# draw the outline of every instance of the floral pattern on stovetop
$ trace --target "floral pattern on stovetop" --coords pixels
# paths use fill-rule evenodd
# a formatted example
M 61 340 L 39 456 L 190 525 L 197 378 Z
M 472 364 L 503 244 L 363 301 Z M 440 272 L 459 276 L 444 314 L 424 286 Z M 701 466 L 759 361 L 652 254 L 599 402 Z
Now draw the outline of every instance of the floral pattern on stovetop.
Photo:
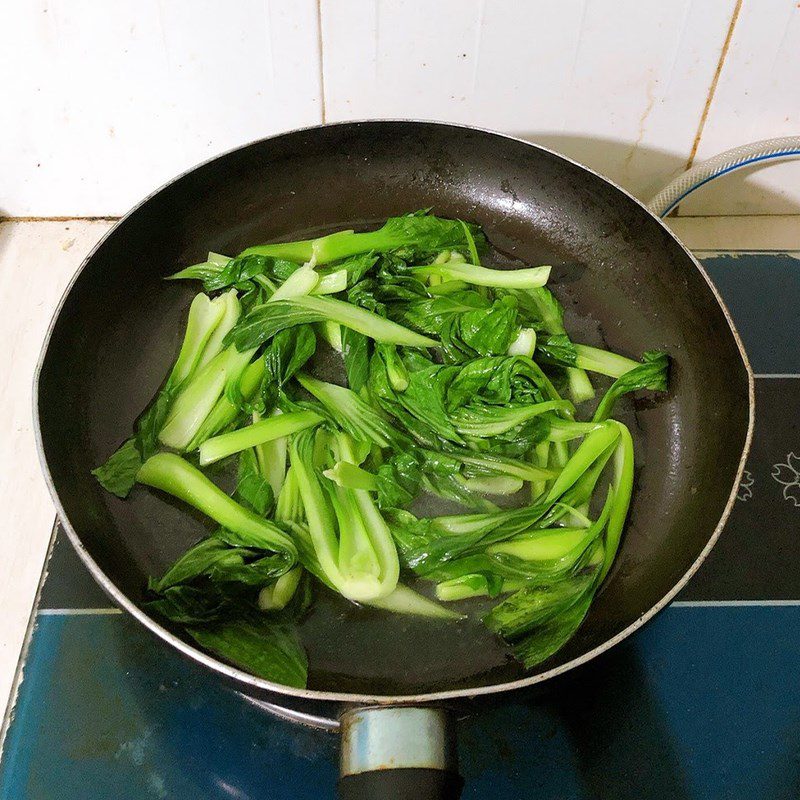
M 777 463 L 773 465 L 772 476 L 777 482 L 783 486 L 783 495 L 784 499 L 793 503 L 795 507 L 800 508 L 800 458 L 793 451 L 787 454 L 785 463 Z

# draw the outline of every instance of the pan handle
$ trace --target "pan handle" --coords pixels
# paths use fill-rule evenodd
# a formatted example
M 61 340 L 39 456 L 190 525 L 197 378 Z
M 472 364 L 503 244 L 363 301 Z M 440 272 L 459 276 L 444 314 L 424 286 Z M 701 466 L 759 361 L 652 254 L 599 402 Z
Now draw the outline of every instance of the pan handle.
M 340 800 L 456 800 L 460 797 L 463 781 L 458 772 L 456 743 L 451 717 L 445 709 L 436 707 L 374 706 L 348 710 L 341 717 L 342 736 L 339 788 Z

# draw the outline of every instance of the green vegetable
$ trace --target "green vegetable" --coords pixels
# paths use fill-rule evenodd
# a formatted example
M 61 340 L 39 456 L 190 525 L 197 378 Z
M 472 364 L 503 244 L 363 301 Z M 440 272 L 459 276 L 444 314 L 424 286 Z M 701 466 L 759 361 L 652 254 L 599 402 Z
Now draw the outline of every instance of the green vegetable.
M 492 630 L 509 639 L 515 639 L 529 632 L 537 626 L 547 622 L 573 605 L 591 586 L 595 579 L 595 573 L 580 571 L 576 575 L 566 580 L 522 588 L 491 610 L 484 620 Z
M 408 505 L 412 502 L 418 491 L 421 477 L 421 469 L 415 457 L 408 453 L 400 453 L 391 461 L 381 465 L 376 473 L 372 473 L 350 462 L 338 461 L 330 468 L 323 471 L 324 476 L 338 485 L 348 489 L 359 489 L 378 493 L 378 504 L 380 508 L 394 508 Z
M 187 376 L 193 374 L 208 364 L 223 348 L 223 340 L 239 319 L 241 312 L 241 306 L 235 290 L 231 290 L 211 301 L 213 305 L 219 303 L 223 311 L 219 322 L 211 332 L 201 352 L 194 368 L 190 370 Z
M 603 580 L 610 569 L 618 549 L 625 521 L 629 508 L 632 494 L 634 458 L 632 438 L 627 428 L 619 422 L 615 422 L 620 434 L 618 443 L 614 451 L 614 475 L 612 485 L 612 501 L 606 534 L 605 553 L 599 581 Z
M 240 453 L 237 479 L 236 498 L 241 504 L 252 509 L 255 513 L 262 517 L 266 515 L 273 505 L 275 496 L 272 485 L 262 472 L 259 462 L 254 449 L 246 449 Z
M 287 437 L 280 437 L 275 439 L 255 445 L 253 449 L 261 475 L 265 478 L 270 485 L 274 496 L 277 497 L 282 488 L 286 472 L 286 462 L 288 442 Z M 253 415 L 253 421 L 256 425 L 262 418 L 256 411 Z M 277 408 L 272 414 L 273 418 L 281 414 Z
M 545 332 L 555 336 L 567 336 L 563 321 L 564 313 L 563 308 L 557 299 L 545 286 L 514 293 L 524 314 L 534 327 L 538 326 Z M 595 392 L 585 371 L 572 365 L 567 365 L 567 373 L 571 397 L 575 403 L 580 403 L 593 397 Z
M 381 413 L 373 408 L 350 389 L 318 380 L 307 374 L 301 373 L 297 375 L 298 383 L 321 402 L 340 426 L 357 439 L 370 440 L 380 447 L 388 447 L 395 439 L 395 433 L 389 423 Z
M 506 475 L 529 481 L 538 481 L 554 477 L 553 473 L 546 469 L 541 468 L 529 463 L 499 456 L 488 455 L 484 456 L 474 456 L 458 451 L 451 451 L 448 455 L 455 460 L 475 469 L 475 471 L 485 475 Z
M 508 351 L 508 355 L 522 355 L 532 358 L 534 354 L 536 345 L 536 331 L 532 328 L 521 328 L 515 340 L 509 346 Z
M 320 275 L 319 281 L 312 291 L 313 294 L 334 294 L 345 291 L 348 285 L 348 271 L 345 269 L 339 269 L 335 271 L 324 275 Z
M 423 212 L 413 214 L 389 219 L 380 229 L 368 233 L 340 232 L 316 239 L 282 244 L 261 245 L 247 249 L 241 255 L 258 255 L 304 262 L 314 259 L 316 264 L 324 264 L 364 253 L 377 252 L 390 252 L 402 249 L 418 259 L 445 249 L 469 248 L 462 225 L 456 220 L 441 219 Z M 469 227 L 473 244 L 483 246 L 484 240 L 481 232 L 477 228 Z
M 169 280 L 184 279 L 202 280 L 205 292 L 213 292 L 230 286 L 239 287 L 245 290 L 250 289 L 253 278 L 264 277 L 270 280 L 284 282 L 299 266 L 289 260 L 278 259 L 254 255 L 239 257 L 232 259 L 210 253 L 207 261 L 187 268 L 169 276 Z
M 532 456 L 532 462 L 540 467 L 544 468 L 548 466 L 550 454 L 550 443 L 547 439 L 535 444 Z M 538 500 L 547 490 L 549 481 L 533 481 L 530 486 L 531 492 L 531 502 Z
M 575 344 L 564 334 L 542 336 L 537 340 L 538 356 L 542 363 L 572 367 L 576 366 L 583 370 L 587 370 L 617 378 L 639 365 L 639 363 L 620 355 L 604 350 L 580 344 Z
M 522 588 L 493 609 L 483 620 L 490 628 L 513 642 L 515 655 L 528 667 L 536 666 L 557 652 L 573 635 L 585 616 L 599 581 L 599 568 L 603 558 L 603 545 L 597 540 L 587 551 L 575 573 L 568 580 Z
M 236 388 L 238 395 L 237 402 L 229 398 L 234 392 L 228 391 L 220 398 L 197 430 L 186 448 L 188 452 L 196 449 L 208 438 L 214 435 L 228 426 L 239 416 L 242 410 L 242 406 L 252 400 L 262 381 L 264 374 L 265 364 L 263 359 L 258 358 L 245 368 L 238 382 L 231 382 L 230 388 Z
M 595 412 L 593 419 L 599 422 L 609 418 L 617 399 L 624 394 L 645 389 L 662 392 L 666 391 L 668 378 L 669 364 L 669 358 L 666 353 L 659 351 L 648 351 L 643 354 L 642 363 L 625 373 L 617 379 L 604 396 Z
M 496 436 L 507 432 L 540 415 L 553 411 L 569 411 L 573 408 L 569 401 L 555 400 L 550 400 L 523 406 L 511 407 L 476 405 L 470 405 L 459 408 L 452 416 L 456 429 L 459 433 L 470 436 L 484 438 Z
M 554 528 L 538 530 L 516 536 L 511 539 L 487 547 L 487 554 L 508 554 L 524 560 L 554 560 L 565 557 L 576 548 L 587 543 L 587 537 L 591 537 L 591 533 L 587 533 L 588 528 Z
M 531 668 L 545 661 L 557 652 L 572 638 L 585 617 L 593 597 L 593 592 L 587 591 L 582 594 L 578 594 L 576 602 L 565 608 L 558 614 L 554 615 L 536 629 L 513 644 L 514 655 L 527 667 Z
M 422 478 L 422 471 L 418 454 L 411 449 L 405 449 L 398 452 L 388 461 L 379 466 L 376 473 L 378 506 L 382 509 L 402 508 L 411 504 L 419 492 Z
M 319 323 L 315 323 L 314 327 L 320 337 L 327 342 L 330 347 L 339 353 L 343 353 L 343 341 L 342 343 L 343 332 L 347 330 L 342 328 L 342 326 L 329 320 L 326 320 Z M 361 336 L 360 333 L 355 335 Z
M 251 674 L 282 685 L 299 688 L 306 687 L 308 664 L 306 654 L 295 633 L 290 627 L 272 625 L 265 621 L 236 620 L 203 627 L 189 627 L 188 632 L 200 645 Z
M 126 498 L 135 483 L 135 476 L 142 464 L 142 458 L 140 450 L 135 437 L 127 440 L 115 451 L 103 465 L 94 469 L 92 473 L 106 490 L 122 498 Z
M 263 419 L 249 426 L 216 436 L 207 440 L 200 446 L 199 453 L 200 466 L 204 466 L 246 449 L 262 445 L 268 442 L 287 437 L 296 432 L 317 424 L 322 421 L 321 417 L 312 411 L 298 411 L 298 412 L 282 414 Z
M 365 335 L 347 327 L 339 327 L 340 335 L 340 347 L 349 388 L 356 392 L 360 392 L 366 384 L 369 372 L 370 339 Z
M 409 377 L 408 370 L 399 353 L 396 346 L 378 343 L 375 349 L 377 354 L 384 363 L 389 383 L 393 391 L 398 392 L 404 392 L 408 389 L 409 383 Z M 364 379 L 361 385 L 366 385 L 368 375 L 369 365 L 367 364 Z
M 348 490 L 333 484 L 324 477 L 314 458 L 315 440 L 313 433 L 306 431 L 294 435 L 290 449 L 290 461 L 304 508 L 313 549 L 320 568 L 328 580 L 347 599 L 366 602 L 389 595 L 398 584 L 399 564 L 390 532 L 368 492 L 361 490 Z M 353 444 L 347 434 L 336 434 L 331 451 L 336 460 L 354 461 Z
M 239 382 L 243 373 L 250 363 L 254 350 L 241 352 L 233 348 L 226 348 L 211 359 L 207 365 L 201 369 L 181 386 L 171 405 L 158 437 L 162 444 L 178 450 L 186 450 L 228 386 Z
M 468 224 L 462 220 L 458 220 L 463 230 L 467 244 L 468 253 L 471 263 L 480 266 L 480 262 L 479 255 L 475 239 L 472 230 Z
M 566 463 L 560 473 L 555 479 L 546 497 L 545 502 L 553 503 L 579 480 L 597 459 L 598 460 L 619 437 L 619 429 L 615 424 L 609 423 L 589 433 Z
M 233 309 L 238 309 L 238 300 L 228 294 L 211 301 L 207 296 L 201 294 L 196 296 L 192 303 L 183 340 L 178 357 L 165 384 L 153 402 L 136 423 L 136 432 L 133 438 L 126 441 L 104 464 L 91 472 L 104 488 L 122 498 L 128 495 L 136 481 L 136 474 L 142 463 L 158 450 L 160 433 L 171 411 L 174 399 L 187 385 L 200 368 L 214 358 L 220 345 L 214 333 L 229 320 Z
M 352 329 L 378 341 L 416 347 L 431 347 L 437 344 L 435 340 L 415 333 L 389 320 L 345 302 L 325 297 L 306 296 L 294 298 L 257 306 L 247 314 L 229 334 L 226 340 L 241 351 L 258 347 L 281 331 L 298 325 L 328 320 Z
M 198 294 L 194 299 L 190 307 L 185 335 L 178 358 L 170 374 L 169 383 L 174 386 L 178 386 L 195 371 L 212 334 L 219 325 L 226 311 L 226 306 L 219 302 L 224 299 L 211 300 L 207 295 Z M 214 350 L 206 361 L 219 351 L 213 347 L 208 350 Z M 238 307 L 234 291 L 233 296 Z
M 378 481 L 375 475 L 350 462 L 344 461 L 337 461 L 333 467 L 323 471 L 324 476 L 338 485 L 347 489 L 356 489 L 368 491 L 377 491 L 378 487 Z
M 178 559 L 160 579 L 156 580 L 151 579 L 149 588 L 155 592 L 162 593 L 174 586 L 188 582 L 202 575 L 210 575 L 217 565 L 227 563 L 243 564 L 242 556 L 220 539 L 215 537 L 210 537 L 197 544 Z
M 494 578 L 491 574 L 475 573 L 464 575 L 437 583 L 435 592 L 438 599 L 445 602 L 451 602 L 479 596 L 495 597 L 507 591 L 512 591 L 511 587 L 519 588 L 517 582 Z
M 478 310 L 487 310 L 492 303 L 476 291 L 462 288 L 452 292 L 442 293 L 443 288 L 451 284 L 443 284 L 434 289 L 430 288 L 427 293 L 423 291 L 408 299 L 393 310 L 397 320 L 416 330 L 439 337 L 445 325 L 452 325 L 454 320 L 461 314 Z
M 267 301 L 267 303 L 308 295 L 314 291 L 319 283 L 320 277 L 318 273 L 309 265 L 304 265 L 287 278 L 285 282 L 275 291 Z
M 551 268 L 547 266 L 523 269 L 505 270 L 490 269 L 472 264 L 450 262 L 417 267 L 413 270 L 413 274 L 425 277 L 434 275 L 447 280 L 458 280 L 468 284 L 495 288 L 518 289 L 529 289 L 543 286 L 547 282 Z
M 160 592 L 156 598 L 145 602 L 146 610 L 181 626 L 213 623 L 241 611 L 228 595 L 220 590 L 214 583 L 199 586 L 179 585 L 169 587 Z
M 197 469 L 176 454 L 160 453 L 149 458 L 142 466 L 137 475 L 137 481 L 161 490 L 191 505 L 213 519 L 231 533 L 236 535 L 245 544 L 272 550 L 284 555 L 289 566 L 296 558 L 296 548 L 292 540 L 273 524 L 238 504 L 216 486 Z
M 608 351 L 580 344 L 574 344 L 577 365 L 583 369 L 596 372 L 617 378 L 639 365 L 636 361 Z
M 279 577 L 276 582 L 261 589 L 258 598 L 258 606 L 263 611 L 271 611 L 283 609 L 290 602 L 300 583 L 303 573 L 302 566 L 293 568 Z
M 464 478 L 464 485 L 468 490 L 487 494 L 510 495 L 519 491 L 523 486 L 524 481 L 522 477 L 516 477 L 509 475 L 486 475 L 488 476 L 470 477 Z
M 414 591 L 405 585 L 398 583 L 394 590 L 387 596 L 369 601 L 368 605 L 395 613 L 425 617 L 433 619 L 452 620 L 464 619 L 464 615 L 443 606 Z
M 507 298 L 495 300 L 489 308 L 477 310 L 450 317 L 443 325 L 441 331 L 441 341 L 446 359 L 450 362 L 458 363 L 475 356 L 494 356 L 507 354 L 512 344 L 518 338 L 519 330 L 517 307 Z
M 558 419 L 549 415 L 547 421 L 549 428 L 547 439 L 552 442 L 556 442 L 561 443 L 580 438 L 597 429 L 600 423 L 588 422 L 578 422 L 570 420 Z M 563 466 L 564 462 L 559 465 Z
M 265 370 L 262 394 L 267 410 L 271 410 L 278 392 L 297 374 L 314 355 L 316 351 L 316 336 L 311 325 L 302 325 L 282 331 L 271 340 L 264 353 Z
M 405 511 L 393 511 L 387 519 L 405 565 L 421 576 L 440 574 L 444 565 L 461 558 L 482 553 L 489 544 L 507 539 L 534 526 L 547 510 L 547 506 L 536 506 L 510 511 L 496 511 L 479 514 L 463 514 L 431 519 L 420 519 Z
M 463 616 L 462 607 L 441 605 L 481 597 L 485 623 L 528 669 L 552 657 L 576 633 L 619 550 L 633 493 L 634 449 L 629 429 L 610 417 L 617 399 L 628 391 L 665 391 L 670 360 L 663 352 L 647 351 L 641 362 L 573 341 L 565 328 L 563 307 L 546 286 L 550 267 L 498 268 L 479 262 L 489 247 L 479 227 L 421 212 L 389 219 L 380 229 L 360 234 L 348 229 L 315 239 L 256 246 L 233 258 L 215 253 L 170 277 L 202 281 L 204 292 L 192 300 L 180 351 L 158 394 L 134 425 L 134 433 L 94 474 L 103 487 L 124 499 L 136 481 L 169 494 L 217 522 L 218 530 L 196 543 L 148 585 L 145 607 L 193 637 L 199 646 L 253 674 L 288 686 L 305 686 L 309 666 L 297 630 L 321 585 L 354 603 L 451 625 Z M 587 370 L 615 379 L 590 420 L 575 406 L 594 395 Z M 461 506 L 452 513 L 430 518 L 416 514 L 426 492 Z M 214 483 L 234 480 L 223 460 L 236 454 L 235 488 L 229 494 Z M 417 592 L 407 579 L 429 584 Z M 317 336 L 330 346 L 317 353 Z

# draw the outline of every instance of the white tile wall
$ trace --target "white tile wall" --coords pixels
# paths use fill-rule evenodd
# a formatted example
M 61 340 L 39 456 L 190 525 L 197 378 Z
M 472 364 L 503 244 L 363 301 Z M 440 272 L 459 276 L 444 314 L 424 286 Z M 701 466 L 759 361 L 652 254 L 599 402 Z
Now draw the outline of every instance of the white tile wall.
M 742 143 L 780 136 L 800 135 L 800 4 L 793 0 L 744 0 L 703 131 L 697 156 L 703 159 Z M 720 179 L 698 191 L 681 206 L 681 214 L 796 214 L 800 209 L 800 160 L 751 168 Z
M 386 116 L 416 117 L 469 123 L 513 132 L 567 153 L 645 197 L 686 164 L 734 7 L 734 0 L 623 0 L 607 1 L 495 0 L 379 0 L 322 0 L 323 65 L 327 119 L 341 119 Z
M 699 158 L 750 139 L 800 132 L 800 7 L 792 0 L 302 0 L 6 0 L 0 33 L 0 69 L 5 78 L 0 136 L 0 216 L 117 215 L 171 176 L 205 158 L 262 135 L 321 121 L 388 116 L 444 119 L 504 130 L 544 143 L 594 167 L 645 198 L 685 166 L 692 152 L 732 18 L 737 20 L 697 148 Z M 744 180 L 733 177 L 683 205 L 682 213 L 776 213 L 800 210 L 800 163 L 767 168 Z
M 6 0 L 0 26 L 0 73 L 3 77 L 3 120 L 0 131 L 0 215 L 117 215 L 179 171 L 226 149 L 282 129 L 321 121 L 318 19 L 316 0 L 113 0 Z

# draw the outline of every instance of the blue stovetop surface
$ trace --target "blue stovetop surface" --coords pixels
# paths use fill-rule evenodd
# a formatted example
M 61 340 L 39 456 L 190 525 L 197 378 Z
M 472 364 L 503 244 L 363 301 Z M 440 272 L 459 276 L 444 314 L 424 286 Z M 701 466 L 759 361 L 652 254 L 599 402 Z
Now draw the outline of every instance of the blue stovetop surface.
M 800 794 L 800 578 L 800 348 L 796 346 L 800 305 L 800 258 L 790 253 L 712 255 L 703 260 L 732 310 L 757 374 L 758 419 L 754 444 L 739 500 L 721 541 L 679 600 L 644 630 L 594 662 L 551 683 L 544 694 L 516 694 L 459 722 L 461 769 L 467 781 L 464 798 L 648 799 L 797 798 Z M 0 796 L 6 800 L 196 798 L 316 798 L 333 796 L 338 740 L 331 734 L 287 725 L 254 708 L 200 667 L 179 658 L 122 614 L 85 612 L 109 606 L 62 538 L 57 536 L 36 617 L 13 718 L 7 732 L 0 772 Z

